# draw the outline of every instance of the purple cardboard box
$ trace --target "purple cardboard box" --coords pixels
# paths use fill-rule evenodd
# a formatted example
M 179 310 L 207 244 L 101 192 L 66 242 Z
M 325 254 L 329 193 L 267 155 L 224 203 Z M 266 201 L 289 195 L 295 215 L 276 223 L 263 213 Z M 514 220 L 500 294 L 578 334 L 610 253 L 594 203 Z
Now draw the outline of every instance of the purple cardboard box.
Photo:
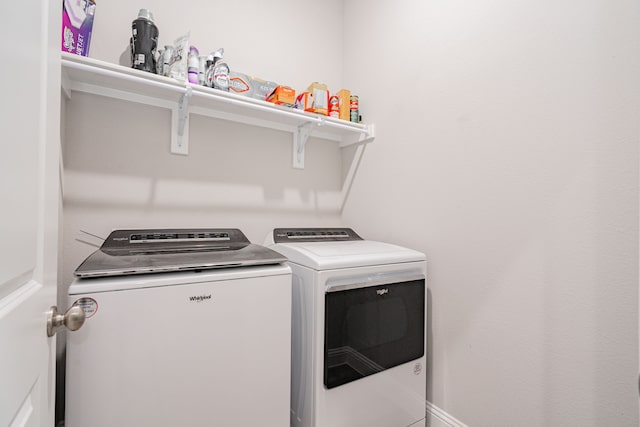
M 89 48 L 92 32 L 93 21 L 95 10 L 95 0 L 63 0 L 62 29 L 62 51 L 68 52 L 84 56 L 88 56 Z

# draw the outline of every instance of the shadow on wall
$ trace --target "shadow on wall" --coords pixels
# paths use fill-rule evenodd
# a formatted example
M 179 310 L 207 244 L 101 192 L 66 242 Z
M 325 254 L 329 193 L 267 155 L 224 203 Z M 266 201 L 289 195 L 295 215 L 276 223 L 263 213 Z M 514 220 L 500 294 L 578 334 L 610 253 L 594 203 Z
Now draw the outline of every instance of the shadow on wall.
M 141 210 L 246 209 L 263 211 L 312 212 L 340 212 L 344 178 L 342 153 L 337 144 L 311 138 L 307 147 L 305 170 L 292 169 L 292 135 L 285 132 L 253 127 L 195 115 L 190 120 L 190 152 L 188 156 L 170 154 L 170 111 L 159 108 L 144 106 L 75 92 L 67 105 L 67 124 L 64 145 L 64 203 L 72 205 L 115 207 L 122 206 Z M 348 150 L 346 157 L 354 153 Z M 110 117 L 108 122 L 101 117 Z

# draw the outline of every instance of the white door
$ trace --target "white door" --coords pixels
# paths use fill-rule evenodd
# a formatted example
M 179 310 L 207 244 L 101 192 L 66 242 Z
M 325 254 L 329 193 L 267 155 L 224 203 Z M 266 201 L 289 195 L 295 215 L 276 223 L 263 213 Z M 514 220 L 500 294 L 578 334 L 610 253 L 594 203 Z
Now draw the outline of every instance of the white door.
M 48 338 L 46 331 L 46 312 L 56 301 L 56 292 L 59 192 L 60 116 L 60 44 L 61 2 L 49 0 L 2 0 L 0 4 L 2 52 L 0 60 L 0 136 L 2 143 L 0 158 L 0 427 L 16 426 L 52 427 L 55 403 L 55 338 Z

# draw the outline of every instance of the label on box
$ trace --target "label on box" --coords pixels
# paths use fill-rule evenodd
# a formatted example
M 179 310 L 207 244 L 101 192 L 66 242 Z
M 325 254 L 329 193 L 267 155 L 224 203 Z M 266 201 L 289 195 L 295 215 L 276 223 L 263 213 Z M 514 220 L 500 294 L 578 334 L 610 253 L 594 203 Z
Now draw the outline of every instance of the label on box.
M 89 48 L 92 32 L 93 20 L 95 12 L 95 2 L 92 0 L 63 0 L 62 27 L 62 39 L 61 50 L 72 53 L 84 56 L 88 56 Z
M 289 87 L 283 86 L 278 86 L 267 96 L 266 101 L 274 103 L 279 105 L 283 105 L 294 106 L 296 99 L 295 94 L 295 90 Z
M 248 76 L 244 74 L 231 71 L 229 81 L 229 88 L 231 92 L 250 97 L 253 95 L 253 88 L 251 85 L 250 80 Z
M 262 100 L 266 100 L 267 95 L 271 93 L 278 85 L 275 83 L 270 81 L 266 81 L 258 78 L 252 78 L 250 82 L 253 89 L 253 93 L 252 97 L 258 99 Z

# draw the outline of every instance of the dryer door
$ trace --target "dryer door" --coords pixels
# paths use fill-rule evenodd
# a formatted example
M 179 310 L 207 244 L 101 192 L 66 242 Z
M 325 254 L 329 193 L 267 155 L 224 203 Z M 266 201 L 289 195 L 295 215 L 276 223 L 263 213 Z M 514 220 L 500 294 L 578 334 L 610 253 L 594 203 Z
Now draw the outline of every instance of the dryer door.
M 324 386 L 330 389 L 388 369 L 423 356 L 425 349 L 425 279 L 416 277 L 388 281 L 362 280 L 354 283 L 328 287 L 325 296 Z

